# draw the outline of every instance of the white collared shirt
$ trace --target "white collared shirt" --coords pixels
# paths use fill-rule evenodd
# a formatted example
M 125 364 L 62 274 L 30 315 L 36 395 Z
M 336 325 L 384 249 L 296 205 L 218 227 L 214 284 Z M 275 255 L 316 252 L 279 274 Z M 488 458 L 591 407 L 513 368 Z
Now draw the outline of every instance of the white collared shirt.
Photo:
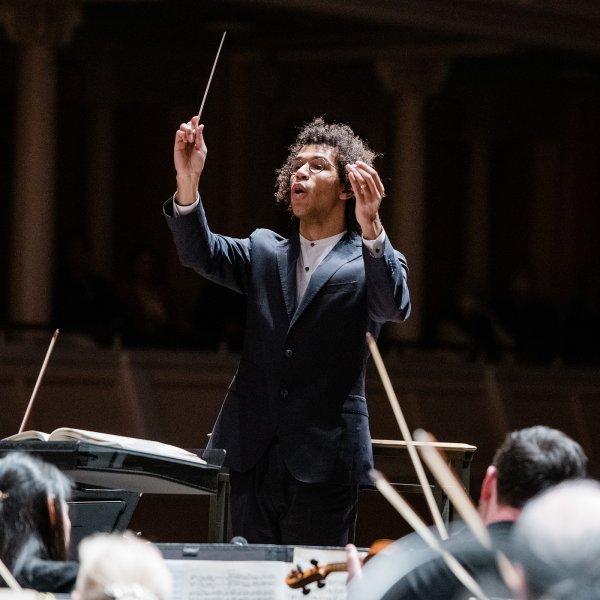
M 318 240 L 311 241 L 300 235 L 300 254 L 297 263 L 296 275 L 297 283 L 297 302 L 299 303 L 305 292 L 312 274 L 331 250 L 344 235 L 345 231 L 336 235 Z

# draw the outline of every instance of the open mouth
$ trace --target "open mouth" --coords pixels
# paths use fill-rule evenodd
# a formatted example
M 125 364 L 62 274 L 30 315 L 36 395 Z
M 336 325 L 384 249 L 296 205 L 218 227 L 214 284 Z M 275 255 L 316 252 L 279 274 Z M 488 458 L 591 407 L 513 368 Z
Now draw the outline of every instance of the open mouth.
M 292 187 L 292 195 L 296 197 L 306 193 L 306 191 L 303 185 L 301 184 L 294 184 Z

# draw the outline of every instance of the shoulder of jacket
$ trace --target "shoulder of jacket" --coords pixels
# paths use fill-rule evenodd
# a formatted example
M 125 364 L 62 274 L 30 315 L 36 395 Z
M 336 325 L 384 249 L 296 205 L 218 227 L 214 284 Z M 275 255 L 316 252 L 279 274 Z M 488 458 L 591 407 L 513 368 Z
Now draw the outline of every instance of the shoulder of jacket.
M 273 231 L 269 229 L 264 228 L 260 228 L 253 231 L 250 237 L 254 241 L 269 242 L 273 242 L 277 243 L 281 242 L 288 241 L 288 239 Z

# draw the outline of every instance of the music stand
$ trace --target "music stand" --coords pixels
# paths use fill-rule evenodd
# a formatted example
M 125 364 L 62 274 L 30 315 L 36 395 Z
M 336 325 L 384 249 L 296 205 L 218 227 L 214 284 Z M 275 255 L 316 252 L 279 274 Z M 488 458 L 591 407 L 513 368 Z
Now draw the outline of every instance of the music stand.
M 141 494 L 135 491 L 115 489 L 89 489 L 78 487 L 73 492 L 69 505 L 69 514 L 71 522 L 71 559 L 77 560 L 77 546 L 82 539 L 94 533 L 107 533 L 126 530 L 139 500 Z

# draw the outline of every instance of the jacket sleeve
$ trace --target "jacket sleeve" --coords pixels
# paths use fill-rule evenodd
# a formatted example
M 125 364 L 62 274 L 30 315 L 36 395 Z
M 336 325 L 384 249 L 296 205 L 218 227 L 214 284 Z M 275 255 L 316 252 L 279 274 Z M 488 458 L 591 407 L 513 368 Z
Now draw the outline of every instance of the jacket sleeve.
M 400 322 L 409 317 L 411 307 L 408 286 L 408 269 L 405 257 L 393 248 L 388 238 L 386 236 L 383 256 L 374 258 L 364 244 L 362 249 L 367 286 L 369 316 L 372 320 L 382 323 L 388 321 Z
M 173 213 L 173 197 L 163 205 L 163 211 L 168 225 L 171 231 L 181 264 L 192 269 L 208 279 L 241 293 L 247 293 L 249 280 L 250 262 L 250 239 L 233 238 L 212 233 L 208 225 L 204 209 L 201 202 L 193 212 L 187 215 L 175 217 Z

